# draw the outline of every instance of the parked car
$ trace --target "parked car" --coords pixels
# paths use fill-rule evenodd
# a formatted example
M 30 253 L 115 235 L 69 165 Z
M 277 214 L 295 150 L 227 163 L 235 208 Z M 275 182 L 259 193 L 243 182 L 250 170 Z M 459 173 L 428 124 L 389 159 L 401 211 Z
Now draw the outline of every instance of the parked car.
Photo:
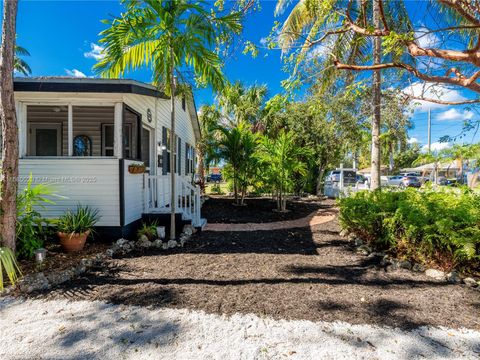
M 388 179 L 388 185 L 391 186 L 399 186 L 402 181 L 404 177 L 405 176 L 399 175 L 393 175 L 395 176 L 390 176 Z
M 352 169 L 343 169 L 344 179 L 344 185 L 347 186 L 354 186 L 356 183 L 356 171 Z M 340 178 L 341 170 L 337 169 L 329 172 L 328 173 L 326 177 L 326 183 L 338 183 L 340 182 Z
M 220 183 L 222 180 L 222 175 L 220 174 L 209 174 L 207 177 L 207 182 L 209 182 Z
M 399 186 L 403 188 L 410 187 L 420 188 L 421 186 L 421 182 L 418 177 L 414 176 L 404 176 Z

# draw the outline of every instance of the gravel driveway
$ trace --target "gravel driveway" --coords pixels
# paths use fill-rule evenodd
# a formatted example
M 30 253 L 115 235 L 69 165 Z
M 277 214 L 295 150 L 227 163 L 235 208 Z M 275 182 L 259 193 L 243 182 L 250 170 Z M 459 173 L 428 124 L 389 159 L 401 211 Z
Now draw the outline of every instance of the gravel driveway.
M 455 330 L 446 328 L 424 327 L 409 331 L 370 325 L 352 325 L 342 322 L 322 322 L 274 320 L 251 315 L 235 315 L 231 316 L 209 315 L 199 311 L 172 309 L 158 309 L 84 301 L 71 302 L 64 300 L 24 300 L 5 298 L 0 300 L 0 359 L 185 359 L 421 359 L 477 359 L 480 355 L 480 332 L 465 329 Z

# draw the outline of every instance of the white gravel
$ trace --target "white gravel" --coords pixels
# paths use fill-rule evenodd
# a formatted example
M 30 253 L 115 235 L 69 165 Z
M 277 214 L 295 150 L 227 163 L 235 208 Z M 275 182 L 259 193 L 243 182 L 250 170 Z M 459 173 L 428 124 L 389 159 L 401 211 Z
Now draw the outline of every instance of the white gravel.
M 456 330 L 444 328 L 423 327 L 410 332 L 368 325 L 352 325 L 340 322 L 331 323 L 321 322 L 274 320 L 251 315 L 236 315 L 229 317 L 188 310 L 156 309 L 112 305 L 99 302 L 83 302 L 24 300 L 5 298 L 0 300 L 0 359 L 193 359 L 418 359 L 480 359 L 480 332 L 464 329 Z

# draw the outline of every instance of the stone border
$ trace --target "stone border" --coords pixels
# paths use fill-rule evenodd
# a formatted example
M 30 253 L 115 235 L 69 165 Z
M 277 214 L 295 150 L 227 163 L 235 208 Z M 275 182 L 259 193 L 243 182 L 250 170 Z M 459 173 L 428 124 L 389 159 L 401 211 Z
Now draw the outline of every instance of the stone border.
M 3 292 L 0 292 L 0 297 L 8 295 L 17 289 L 22 293 L 27 294 L 48 289 L 66 282 L 83 274 L 93 267 L 98 266 L 108 259 L 117 256 L 126 255 L 134 250 L 161 249 L 165 250 L 177 247 L 183 247 L 184 245 L 197 230 L 191 225 L 185 225 L 178 241 L 173 240 L 163 241 L 160 239 L 150 242 L 146 236 L 142 236 L 138 241 L 130 241 L 122 238 L 117 240 L 114 244 L 103 253 L 97 255 L 90 259 L 84 258 L 75 266 L 59 271 L 54 270 L 47 274 L 42 271 L 24 276 L 17 284 L 16 287 L 10 286 L 6 287 Z
M 444 281 L 453 284 L 463 284 L 469 287 L 474 288 L 480 291 L 480 279 L 477 280 L 472 277 L 463 277 L 458 271 L 454 270 L 448 273 L 434 268 L 427 268 L 423 265 L 418 263 L 413 263 L 407 260 L 401 260 L 393 258 L 382 252 L 374 252 L 370 246 L 364 244 L 362 240 L 342 229 L 340 236 L 345 237 L 354 242 L 355 250 L 357 253 L 365 256 L 382 258 L 380 265 L 384 267 L 386 271 L 391 271 L 399 269 L 402 269 L 418 273 L 422 271 L 426 276 L 439 281 Z

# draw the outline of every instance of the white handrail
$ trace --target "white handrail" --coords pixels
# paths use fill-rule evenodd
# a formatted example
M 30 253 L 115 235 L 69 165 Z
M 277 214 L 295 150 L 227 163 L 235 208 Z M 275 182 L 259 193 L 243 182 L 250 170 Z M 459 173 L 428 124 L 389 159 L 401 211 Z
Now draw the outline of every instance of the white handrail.
M 167 212 L 170 207 L 170 177 L 167 175 L 153 175 L 145 174 L 145 197 L 144 202 L 145 212 Z M 192 225 L 196 226 L 200 226 L 201 222 L 201 217 L 200 210 L 201 206 L 200 187 L 192 185 L 191 183 L 180 176 L 176 174 L 175 178 L 176 184 L 176 196 L 175 196 L 177 208 L 188 219 L 192 221 Z

